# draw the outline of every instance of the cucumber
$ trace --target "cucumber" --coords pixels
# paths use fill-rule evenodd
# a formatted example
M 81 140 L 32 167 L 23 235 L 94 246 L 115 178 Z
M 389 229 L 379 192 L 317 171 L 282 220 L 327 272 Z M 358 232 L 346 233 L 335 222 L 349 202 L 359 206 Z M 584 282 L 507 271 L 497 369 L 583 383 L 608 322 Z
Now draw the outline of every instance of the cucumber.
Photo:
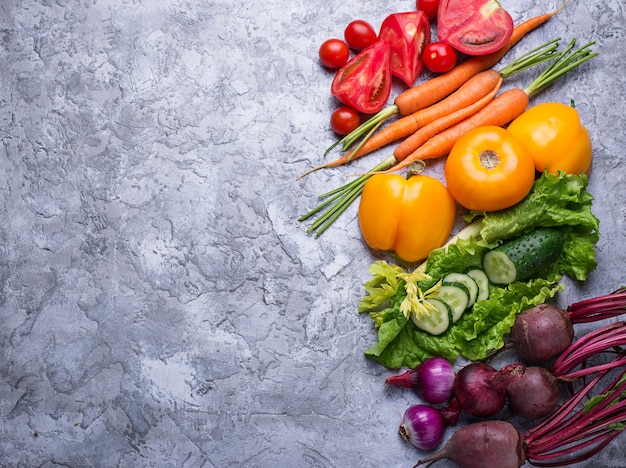
M 478 292 L 476 302 L 488 299 L 490 294 L 489 291 L 489 282 L 488 278 L 486 274 L 482 269 L 476 268 L 471 268 L 467 273 L 476 283 L 478 287 Z
M 467 307 L 471 307 L 477 299 L 478 291 L 478 286 L 476 282 L 473 278 L 466 274 L 462 273 L 450 273 L 443 278 L 443 285 L 459 283 L 463 284 L 467 288 L 469 295 L 469 299 Z
M 483 268 L 490 282 L 497 284 L 509 284 L 515 281 L 526 281 L 554 263 L 558 258 L 562 250 L 564 241 L 563 233 L 557 230 L 548 228 L 539 228 L 522 235 L 486 253 L 483 258 Z
M 452 323 L 457 322 L 469 305 L 469 293 L 466 287 L 461 283 L 444 284 L 438 289 L 435 297 L 443 301 L 450 307 L 452 316 Z
M 451 311 L 449 306 L 442 301 L 436 298 L 427 298 L 425 301 L 434 306 L 435 310 L 433 310 L 429 316 L 420 319 L 413 314 L 411 314 L 411 320 L 417 327 L 426 332 L 435 336 L 444 333 L 449 327 L 451 323 Z

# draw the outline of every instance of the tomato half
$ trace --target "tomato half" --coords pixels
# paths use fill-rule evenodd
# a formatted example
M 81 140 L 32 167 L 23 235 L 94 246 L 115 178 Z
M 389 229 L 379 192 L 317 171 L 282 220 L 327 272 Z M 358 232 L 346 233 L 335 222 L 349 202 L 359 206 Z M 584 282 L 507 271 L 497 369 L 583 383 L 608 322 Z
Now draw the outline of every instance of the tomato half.
M 421 72 L 423 66 L 421 57 L 424 48 L 431 40 L 431 33 L 429 20 L 423 11 L 410 11 L 391 14 L 384 19 L 379 32 L 379 40 L 388 43 L 391 49 L 391 68 L 392 74 L 398 77 L 408 85 L 412 86 Z
M 430 20 L 436 19 L 440 0 L 416 0 L 416 9 L 424 12 Z
M 476 56 L 489 54 L 502 48 L 508 41 L 513 33 L 514 23 L 509 13 L 501 7 L 497 0 L 441 0 L 438 11 L 437 22 L 438 28 L 437 32 L 439 40 L 448 44 L 464 54 Z
M 372 26 L 364 20 L 354 20 L 348 24 L 344 31 L 344 37 L 348 45 L 353 49 L 359 51 L 368 47 L 378 40 L 377 34 Z
M 510 207 L 521 201 L 529 192 L 534 182 L 535 170 L 531 156 L 518 140 L 505 129 L 495 126 L 485 126 L 469 131 L 456 142 L 447 158 L 444 169 L 444 174 L 449 191 L 459 204 L 470 210 L 483 211 L 495 211 Z
M 450 71 L 457 64 L 457 55 L 455 49 L 449 45 L 441 42 L 432 42 L 424 48 L 423 57 L 424 65 L 430 70 L 436 73 L 444 73 Z
M 330 122 L 332 130 L 340 135 L 347 135 L 359 126 L 360 122 L 360 116 L 355 110 L 349 107 L 343 106 L 338 108 L 331 114 Z
M 365 49 L 351 59 L 341 68 L 337 71 L 331 86 L 331 93 L 342 103 L 362 113 L 371 114 L 378 112 L 384 107 L 391 91 L 392 78 L 390 62 L 391 49 L 385 41 L 378 41 L 371 46 Z
M 556 174 L 560 170 L 574 174 L 585 172 L 588 176 L 592 165 L 592 145 L 588 130 L 582 125 L 578 111 L 571 106 L 556 102 L 546 102 L 531 107 L 511 122 L 507 129 L 515 137 L 526 147 L 532 157 L 537 171 L 542 172 L 546 171 Z
M 341 40 L 332 38 L 325 41 L 321 44 L 319 51 L 319 57 L 322 64 L 327 67 L 334 69 L 339 68 L 347 62 L 349 58 L 350 52 L 347 44 Z

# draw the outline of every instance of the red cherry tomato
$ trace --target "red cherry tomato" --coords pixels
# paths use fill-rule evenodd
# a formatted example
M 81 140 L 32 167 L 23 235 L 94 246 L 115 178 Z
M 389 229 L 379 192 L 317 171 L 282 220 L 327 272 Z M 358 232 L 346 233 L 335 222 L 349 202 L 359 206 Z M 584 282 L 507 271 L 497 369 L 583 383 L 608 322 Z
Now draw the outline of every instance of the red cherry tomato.
M 416 0 L 416 9 L 424 12 L 430 20 L 436 19 L 440 0 Z
M 360 117 L 358 112 L 351 108 L 346 106 L 338 107 L 331 115 L 330 122 L 332 130 L 341 136 L 347 135 L 359 126 L 360 122 Z
M 436 73 L 444 73 L 450 71 L 456 65 L 457 59 L 456 51 L 450 45 L 440 42 L 434 42 L 427 45 L 424 49 L 422 59 L 426 67 L 430 70 Z
M 360 52 L 352 58 L 342 67 L 337 72 L 331 86 L 331 93 L 343 104 L 365 114 L 374 114 L 382 109 L 390 95 L 392 82 L 391 63 L 391 49 L 386 41 L 377 41 L 372 45 Z
M 368 23 L 362 20 L 354 20 L 347 25 L 344 32 L 344 38 L 350 48 L 359 51 L 366 48 L 376 42 L 378 38 L 374 28 Z
M 319 51 L 319 57 L 322 64 L 327 67 L 334 69 L 339 68 L 347 62 L 349 57 L 349 49 L 347 44 L 339 39 L 328 39 L 321 44 Z

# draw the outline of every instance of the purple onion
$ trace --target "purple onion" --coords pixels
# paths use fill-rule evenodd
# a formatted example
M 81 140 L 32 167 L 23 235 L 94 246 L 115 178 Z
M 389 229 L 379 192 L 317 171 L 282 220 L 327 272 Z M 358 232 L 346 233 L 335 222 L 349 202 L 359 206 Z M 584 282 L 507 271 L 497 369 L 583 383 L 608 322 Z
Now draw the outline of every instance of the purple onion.
M 443 418 L 439 410 L 426 405 L 413 405 L 406 410 L 399 428 L 399 433 L 404 440 L 420 450 L 432 450 L 439 444 L 444 434 L 445 426 Z
M 415 368 L 407 371 L 400 375 L 392 376 L 387 378 L 385 384 L 390 385 L 407 388 L 411 388 L 420 398 L 429 403 L 438 404 L 446 401 L 451 397 L 455 377 L 455 373 L 452 366 L 446 359 L 439 357 L 433 357 L 425 360 Z

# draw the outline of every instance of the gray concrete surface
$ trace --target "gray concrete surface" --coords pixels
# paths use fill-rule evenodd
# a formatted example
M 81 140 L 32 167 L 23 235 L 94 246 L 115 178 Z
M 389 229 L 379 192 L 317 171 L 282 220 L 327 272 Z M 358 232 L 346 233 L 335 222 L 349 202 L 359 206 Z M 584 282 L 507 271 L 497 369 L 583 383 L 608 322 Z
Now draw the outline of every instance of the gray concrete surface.
M 415 8 L 415 2 L 270 0 L 263 2 L 179 0 L 4 0 L 0 5 L 0 375 L 0 465 L 8 467 L 411 467 L 422 454 L 404 444 L 395 431 L 405 408 L 417 400 L 412 394 L 383 388 L 388 371 L 362 357 L 375 338 L 370 320 L 356 312 L 371 261 L 386 256 L 369 251 L 361 240 L 354 206 L 319 240 L 307 234 L 296 218 L 314 205 L 316 196 L 344 181 L 347 174 L 369 169 L 386 150 L 348 168 L 318 172 L 296 183 L 296 176 L 322 160 L 323 150 L 335 140 L 327 121 L 336 104 L 329 91 L 332 75 L 318 64 L 317 48 L 324 39 L 341 35 L 347 22 L 358 17 L 378 25 L 388 13 Z M 532 101 L 574 100 L 593 138 L 595 161 L 590 186 L 603 233 L 598 248 L 598 268 L 585 284 L 570 284 L 557 300 L 562 304 L 610 291 L 625 283 L 625 257 L 625 14 L 622 0 L 572 0 L 560 14 L 521 43 L 519 53 L 554 37 L 595 42 L 601 56 Z M 516 21 L 555 9 L 559 2 L 501 0 Z M 623 435 L 587 466 L 617 467 L 626 465 Z M 520 75 L 507 86 L 524 86 L 532 75 Z M 441 175 L 441 162 L 428 166 L 432 174 Z

